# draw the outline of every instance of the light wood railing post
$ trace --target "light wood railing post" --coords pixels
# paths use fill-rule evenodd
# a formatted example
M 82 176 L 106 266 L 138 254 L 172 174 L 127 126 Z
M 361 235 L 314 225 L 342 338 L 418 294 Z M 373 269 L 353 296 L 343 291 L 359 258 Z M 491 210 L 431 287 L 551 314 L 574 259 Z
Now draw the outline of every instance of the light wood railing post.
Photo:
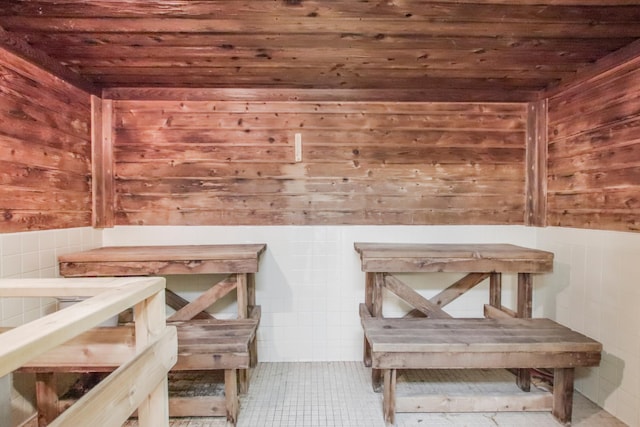
M 136 351 L 141 352 L 146 349 L 148 345 L 157 340 L 165 329 L 166 324 L 165 303 L 165 297 L 164 292 L 159 292 L 136 305 L 135 310 L 135 321 Z M 168 381 L 166 376 L 141 404 L 138 409 L 139 423 L 139 427 L 159 427 L 163 426 L 168 427 L 169 406 L 168 397 Z

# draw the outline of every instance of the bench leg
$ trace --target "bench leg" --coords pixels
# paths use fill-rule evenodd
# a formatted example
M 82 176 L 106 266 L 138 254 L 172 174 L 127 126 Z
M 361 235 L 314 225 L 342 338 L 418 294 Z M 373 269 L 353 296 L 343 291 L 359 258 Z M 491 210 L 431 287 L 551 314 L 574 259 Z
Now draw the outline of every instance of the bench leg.
M 364 337 L 364 341 L 363 360 L 365 367 L 371 367 L 372 365 L 371 348 L 368 341 L 366 337 Z
M 389 424 L 395 424 L 396 392 L 396 383 L 397 369 L 385 369 L 384 372 L 383 409 L 384 419 Z
M 254 369 L 257 365 L 258 361 L 258 351 L 257 340 L 257 336 L 254 336 L 249 345 L 250 367 Z
M 38 416 L 38 427 L 44 427 L 48 425 L 59 415 L 58 404 L 57 388 L 56 373 L 45 372 L 43 373 L 36 373 L 36 401 Z
M 571 423 L 572 415 L 572 410 L 574 383 L 574 368 L 555 368 L 554 371 L 553 396 L 553 401 L 552 414 L 557 420 L 563 424 L 568 425 Z
M 383 374 L 383 370 L 373 368 L 372 371 L 372 386 L 374 391 L 377 392 L 383 391 L 382 390 Z
M 238 371 L 239 389 L 239 394 L 247 394 L 249 387 L 249 369 L 241 369 Z M 258 356 L 257 337 L 255 334 L 253 338 L 249 344 L 249 366 L 252 368 L 256 368 L 258 361 Z
M 249 388 L 249 370 L 247 369 L 240 369 L 239 368 L 238 373 L 239 392 L 241 395 L 247 393 Z
M 516 384 L 522 391 L 529 392 L 531 384 L 531 374 L 529 368 L 519 368 L 515 370 L 516 376 Z
M 375 273 L 367 272 L 365 276 L 365 305 L 369 312 L 369 313 L 373 313 L 374 290 L 375 284 Z M 366 367 L 372 367 L 371 356 L 371 348 L 365 336 L 364 339 L 363 362 Z
M 237 380 L 237 369 L 225 369 L 225 400 L 226 414 L 228 423 L 235 426 L 237 419 L 239 407 Z
M 518 273 L 517 296 L 517 317 L 520 318 L 530 319 L 532 316 L 532 277 L 530 273 Z M 527 392 L 530 391 L 530 384 L 531 380 L 530 369 L 517 369 L 517 379 L 516 383 L 520 389 Z
M 490 274 L 489 297 L 489 304 L 493 307 L 502 310 L 502 274 L 498 272 L 494 272 Z

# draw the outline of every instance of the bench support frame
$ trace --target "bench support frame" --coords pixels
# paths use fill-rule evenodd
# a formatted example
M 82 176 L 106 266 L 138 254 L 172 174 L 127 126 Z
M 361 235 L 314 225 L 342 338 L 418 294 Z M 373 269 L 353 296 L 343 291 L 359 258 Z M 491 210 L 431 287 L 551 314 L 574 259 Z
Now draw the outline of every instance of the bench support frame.
M 555 368 L 554 373 L 554 384 L 553 393 L 536 393 L 481 395 L 430 395 L 403 397 L 396 397 L 397 369 L 381 369 L 384 382 L 382 387 L 383 395 L 383 412 L 386 423 L 395 424 L 395 413 L 427 413 L 431 412 L 446 413 L 475 412 L 548 411 L 561 423 L 570 426 L 572 414 L 574 368 Z
M 394 424 L 396 412 L 488 412 L 511 411 L 549 411 L 561 423 L 567 425 L 571 423 L 574 379 L 574 367 L 579 366 L 598 366 L 603 345 L 548 319 L 385 319 L 373 317 L 365 304 L 360 304 L 360 314 L 368 347 L 373 376 L 373 390 L 383 392 L 383 414 L 386 422 Z M 532 367 L 554 369 L 554 384 L 553 393 L 521 393 L 463 396 L 434 395 L 414 397 L 396 397 L 397 369 L 487 369 L 516 368 L 516 375 Z M 484 334 L 489 337 L 499 331 L 499 339 L 478 341 L 475 334 Z M 451 334 L 457 337 L 453 342 L 446 338 Z M 531 341 L 528 336 L 538 337 Z M 548 340 L 540 339 L 548 335 Z M 396 339 L 400 335 L 405 339 Z
M 252 306 L 248 318 L 226 320 L 206 319 L 170 322 L 177 329 L 178 343 L 177 361 L 171 371 L 214 370 L 224 370 L 224 396 L 212 396 L 168 397 L 168 415 L 172 417 L 202 417 L 225 416 L 230 425 L 236 425 L 239 408 L 239 394 L 247 393 L 249 386 L 249 369 L 251 365 L 250 347 L 256 340 L 256 333 L 261 315 L 260 306 Z M 53 350 L 38 358 L 32 360 L 19 369 L 22 372 L 35 372 L 37 380 L 36 386 L 37 396 L 36 403 L 39 415 L 39 426 L 47 426 L 53 419 L 66 411 L 77 400 L 57 398 L 55 382 L 57 372 L 74 372 L 79 373 L 102 372 L 111 372 L 118 366 L 136 354 L 136 344 L 134 328 L 130 325 L 95 329 L 87 331 L 61 346 L 59 350 Z M 199 353 L 179 344 L 180 337 L 189 342 L 207 331 L 207 325 L 213 330 L 223 331 L 233 329 L 238 340 L 236 344 L 243 343 L 242 348 L 230 347 L 226 350 L 223 345 L 216 346 L 217 350 L 203 350 Z M 221 336 L 219 332 L 207 339 L 213 342 Z M 164 304 L 159 304 L 158 312 L 164 314 Z M 146 417 L 142 413 L 138 412 L 139 416 Z

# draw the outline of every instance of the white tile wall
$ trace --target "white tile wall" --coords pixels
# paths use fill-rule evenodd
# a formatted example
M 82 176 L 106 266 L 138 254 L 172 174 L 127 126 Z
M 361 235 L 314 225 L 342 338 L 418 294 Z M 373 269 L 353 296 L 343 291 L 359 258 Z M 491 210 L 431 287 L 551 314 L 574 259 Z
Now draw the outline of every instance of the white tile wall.
M 355 241 L 421 242 L 507 242 L 531 247 L 535 246 L 536 229 L 512 226 L 303 226 L 229 227 L 142 227 L 130 226 L 104 230 L 103 240 L 105 245 L 176 244 L 267 243 L 267 251 L 263 255 L 256 281 L 256 297 L 263 313 L 259 333 L 259 353 L 261 361 L 341 361 L 360 360 L 362 352 L 362 332 L 358 315 L 358 304 L 364 301 L 364 275 L 360 270 L 359 258 L 353 247 Z M 483 289 L 475 290 L 449 306 L 452 314 L 460 316 L 481 316 L 482 303 L 489 301 L 485 284 Z M 437 277 L 415 275 L 406 278 L 427 296 L 441 290 L 442 282 L 451 283 L 461 276 L 448 274 Z M 168 286 L 190 287 L 207 286 L 207 279 L 195 279 L 200 283 L 192 284 L 184 278 L 169 277 Z M 387 313 L 391 315 L 403 312 L 402 303 L 389 301 Z M 227 315 L 235 310 L 234 304 L 228 304 L 221 309 Z
M 102 231 L 89 228 L 68 229 L 0 234 L 0 278 L 44 278 L 57 276 L 57 255 L 101 246 Z M 57 310 L 57 300 L 49 298 L 0 298 L 0 326 L 17 326 Z M 11 392 L 5 387 L 0 390 L 0 400 L 4 402 L 11 399 L 12 425 L 18 425 L 33 413 L 34 387 L 32 375 L 16 374 L 13 378 L 13 386 Z M 5 381 L 0 384 L 9 384 Z
M 545 275 L 541 288 L 545 290 L 539 294 L 544 314 L 603 343 L 604 347 L 603 359 L 600 367 L 580 370 L 575 388 L 630 426 L 640 426 L 640 234 L 630 233 L 560 228 L 538 229 L 538 247 L 553 251 L 556 255 L 553 275 Z

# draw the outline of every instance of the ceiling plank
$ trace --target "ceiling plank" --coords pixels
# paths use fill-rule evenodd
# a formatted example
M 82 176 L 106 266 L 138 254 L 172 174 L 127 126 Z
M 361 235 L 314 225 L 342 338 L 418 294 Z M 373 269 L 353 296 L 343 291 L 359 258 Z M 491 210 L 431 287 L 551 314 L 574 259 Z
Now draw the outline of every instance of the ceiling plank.
M 506 37 L 502 36 L 476 37 L 461 36 L 453 37 L 442 37 L 414 34 L 406 36 L 388 34 L 361 35 L 352 33 L 298 34 L 293 37 L 280 33 L 267 34 L 259 38 L 252 34 L 238 33 L 157 33 L 148 32 L 128 33 L 106 33 L 102 32 L 80 33 L 55 33 L 35 32 L 33 33 L 20 33 L 30 44 L 41 45 L 51 51 L 61 51 L 68 47 L 92 46 L 155 47 L 208 47 L 226 50 L 272 48 L 270 49 L 307 48 L 311 46 L 339 47 L 374 51 L 392 49 L 446 49 L 450 51 L 469 51 L 481 49 L 495 51 L 532 51 L 537 52 L 570 51 L 592 51 L 596 54 L 603 49 L 613 51 L 634 41 L 634 37 L 585 40 L 581 39 L 562 38 Z
M 602 58 L 595 63 L 582 69 L 573 76 L 565 79 L 557 84 L 540 93 L 540 99 L 549 98 L 556 96 L 560 93 L 583 85 L 594 79 L 601 79 L 608 73 L 612 73 L 622 66 L 628 67 L 629 65 L 634 63 L 640 65 L 640 40 L 638 40 Z
M 76 87 L 94 95 L 98 95 L 102 92 L 96 86 L 77 73 L 62 65 L 44 52 L 38 49 L 33 48 L 24 40 L 0 27 L 0 47 L 5 49 L 25 60 L 44 69 L 59 78 Z
M 79 7 L 76 0 L 18 0 L 0 3 L 0 25 L 94 84 L 103 87 L 175 87 L 291 89 L 416 90 L 418 99 L 439 100 L 451 95 L 454 99 L 531 101 L 531 93 L 571 80 L 602 58 L 640 38 L 640 3 L 636 0 L 387 0 L 383 1 L 321 0 L 171 0 L 96 0 Z
M 38 32 L 85 32 L 138 33 L 144 28 L 144 32 L 195 33 L 253 33 L 260 36 L 273 33 L 305 34 L 340 33 L 410 35 L 417 33 L 442 37 L 460 36 L 491 37 L 501 34 L 507 37 L 576 38 L 601 38 L 640 37 L 640 21 L 610 24 L 599 22 L 523 22 L 515 23 L 505 22 L 498 19 L 485 22 L 466 22 L 408 19 L 369 19 L 354 17 L 330 19 L 287 17 L 289 16 L 270 16 L 236 19 L 149 18 L 57 18 L 22 16 L 14 16 L 2 22 L 8 31 L 33 33 Z
M 524 102 L 536 100 L 538 95 L 538 91 L 531 91 L 517 90 L 504 92 L 496 91 L 469 91 L 454 89 L 429 88 L 411 89 L 309 89 L 304 90 L 285 88 L 180 88 L 162 87 L 158 88 L 140 87 L 112 87 L 103 89 L 103 97 L 116 100 L 178 100 L 209 101 L 213 99 L 218 99 L 242 101 L 327 101 L 414 102 L 460 101 L 469 102 Z
M 560 16 L 568 22 L 632 22 L 640 19 L 634 0 L 609 1 L 545 1 L 541 0 L 519 1 L 509 0 L 495 1 L 470 0 L 466 1 L 444 0 L 420 0 L 373 2 L 357 2 L 346 0 L 323 1 L 319 0 L 283 1 L 211 0 L 202 1 L 192 0 L 167 1 L 161 0 L 137 1 L 123 0 L 119 1 L 109 0 L 87 2 L 80 8 L 75 0 L 53 1 L 26 1 L 0 2 L 0 15 L 53 18 L 125 18 L 185 17 L 198 19 L 229 18 L 240 20 L 252 17 L 273 16 L 304 18 L 368 18 L 381 19 L 396 18 L 411 20 L 435 18 L 441 20 L 465 22 L 542 22 L 546 20 L 554 21 Z

